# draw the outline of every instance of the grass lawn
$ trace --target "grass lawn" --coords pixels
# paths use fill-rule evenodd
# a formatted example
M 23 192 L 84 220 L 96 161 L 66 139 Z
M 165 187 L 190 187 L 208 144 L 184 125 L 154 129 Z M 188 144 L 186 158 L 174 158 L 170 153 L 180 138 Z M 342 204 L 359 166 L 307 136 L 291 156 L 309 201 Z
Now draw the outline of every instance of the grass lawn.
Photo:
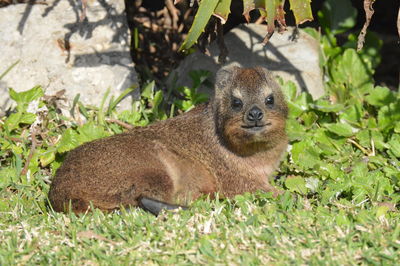
M 376 215 L 379 207 L 367 207 L 362 204 L 358 206 L 337 201 L 327 206 L 288 193 L 276 200 L 265 194 L 238 196 L 235 200 L 218 201 L 200 200 L 194 203 L 190 210 L 173 213 L 164 213 L 157 218 L 139 209 L 106 214 L 98 211 L 79 216 L 57 213 L 43 207 L 46 197 L 46 191 L 40 191 L 35 186 L 23 186 L 18 192 L 7 190 L 1 193 L 2 200 L 7 199 L 9 206 L 7 211 L 2 211 L 0 218 L 0 265 L 25 264 L 141 264 L 243 264 L 247 265 L 274 264 L 357 264 L 386 264 L 393 265 L 400 261 L 400 221 L 398 216 L 394 218 Z

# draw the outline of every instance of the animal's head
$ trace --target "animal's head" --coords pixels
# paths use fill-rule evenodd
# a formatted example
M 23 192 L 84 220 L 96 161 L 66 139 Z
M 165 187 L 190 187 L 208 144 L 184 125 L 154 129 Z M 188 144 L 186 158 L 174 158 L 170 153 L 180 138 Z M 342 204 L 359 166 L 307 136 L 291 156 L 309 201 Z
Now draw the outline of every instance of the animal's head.
M 211 104 L 214 111 L 217 130 L 222 142 L 232 151 L 242 156 L 247 156 L 261 151 L 265 151 L 272 148 L 286 140 L 285 126 L 288 110 L 283 94 L 278 85 L 274 80 L 270 73 L 263 67 L 247 68 L 242 68 L 235 66 L 223 68 L 216 74 L 215 94 Z

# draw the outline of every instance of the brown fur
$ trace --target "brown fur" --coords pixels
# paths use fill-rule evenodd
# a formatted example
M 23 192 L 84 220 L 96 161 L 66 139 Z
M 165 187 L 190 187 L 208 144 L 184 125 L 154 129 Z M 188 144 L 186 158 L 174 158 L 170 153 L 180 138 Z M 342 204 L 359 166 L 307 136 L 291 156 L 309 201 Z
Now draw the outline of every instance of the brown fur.
M 139 197 L 146 197 L 173 204 L 186 204 L 204 194 L 213 195 L 216 191 L 223 197 L 231 197 L 238 194 L 259 190 L 277 192 L 269 183 L 268 178 L 276 168 L 287 146 L 287 140 L 285 132 L 285 122 L 287 114 L 287 107 L 280 89 L 265 69 L 261 68 L 244 69 L 235 67 L 221 69 L 217 74 L 215 94 L 210 103 L 202 105 L 182 115 L 144 127 L 139 127 L 125 133 L 87 143 L 70 152 L 62 165 L 57 172 L 50 189 L 49 198 L 55 211 L 66 211 L 70 203 L 73 212 L 85 212 L 91 204 L 103 210 L 113 210 L 123 206 L 137 206 Z M 262 130 L 254 131 L 241 126 L 246 126 L 245 113 L 256 104 L 265 114 L 261 122 L 267 125 Z M 234 111 L 231 106 L 233 95 L 239 92 L 244 105 L 241 111 Z M 275 98 L 274 108 L 268 108 L 263 101 L 272 93 Z

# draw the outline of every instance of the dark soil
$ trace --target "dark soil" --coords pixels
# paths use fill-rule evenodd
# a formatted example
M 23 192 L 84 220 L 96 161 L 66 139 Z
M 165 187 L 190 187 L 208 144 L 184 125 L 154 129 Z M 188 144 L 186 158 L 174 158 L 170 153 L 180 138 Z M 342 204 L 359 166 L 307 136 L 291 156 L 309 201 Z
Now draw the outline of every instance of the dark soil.
M 160 84 L 185 56 L 184 54 L 177 51 L 187 35 L 193 19 L 193 9 L 189 7 L 188 3 L 185 1 L 175 6 L 172 0 L 145 0 L 141 1 L 129 0 L 125 0 L 128 24 L 131 30 L 131 55 L 136 69 L 141 76 L 142 80 L 147 80 L 154 79 Z

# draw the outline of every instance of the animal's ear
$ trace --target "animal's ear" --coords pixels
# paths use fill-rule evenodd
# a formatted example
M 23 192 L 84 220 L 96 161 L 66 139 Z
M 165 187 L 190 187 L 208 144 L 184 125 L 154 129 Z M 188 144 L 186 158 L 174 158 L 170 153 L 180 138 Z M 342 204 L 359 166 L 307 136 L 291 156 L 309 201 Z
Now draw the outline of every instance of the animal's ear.
M 217 90 L 221 88 L 225 88 L 232 79 L 232 78 L 234 74 L 240 67 L 240 65 L 236 64 L 231 64 L 223 67 L 217 72 L 215 82 L 215 89 Z

